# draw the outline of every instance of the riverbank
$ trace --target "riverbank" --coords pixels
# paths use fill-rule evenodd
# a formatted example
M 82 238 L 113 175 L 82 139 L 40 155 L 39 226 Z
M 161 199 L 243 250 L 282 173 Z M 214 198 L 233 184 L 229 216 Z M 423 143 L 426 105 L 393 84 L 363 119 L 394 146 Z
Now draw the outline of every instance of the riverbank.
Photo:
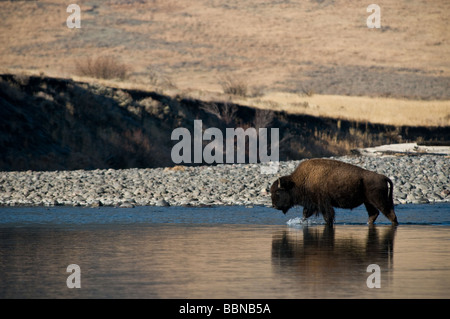
M 261 166 L 266 164 L 242 164 L 192 167 L 178 166 L 171 168 L 139 169 L 121 169 L 58 171 L 34 171 L 0 172 L 0 206 L 85 206 L 89 207 L 106 206 L 131 207 L 138 206 L 196 206 L 239 205 L 271 205 L 269 190 L 270 186 L 277 177 L 289 174 L 297 167 L 300 161 L 286 161 L 279 164 L 278 174 L 261 174 Z M 448 157 L 437 155 L 421 155 L 419 156 L 385 156 L 381 157 L 361 156 L 347 156 L 335 158 L 385 175 L 391 178 L 394 184 L 394 204 L 419 203 L 450 202 L 450 166 Z

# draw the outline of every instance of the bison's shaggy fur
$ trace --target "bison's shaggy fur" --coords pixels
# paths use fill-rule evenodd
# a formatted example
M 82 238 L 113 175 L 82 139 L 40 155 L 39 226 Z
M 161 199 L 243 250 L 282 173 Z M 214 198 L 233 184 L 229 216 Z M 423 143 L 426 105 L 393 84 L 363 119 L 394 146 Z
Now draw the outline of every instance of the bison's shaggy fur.
M 324 220 L 331 226 L 334 222 L 334 207 L 352 209 L 364 203 L 369 215 L 368 223 L 372 225 L 378 216 L 380 211 L 390 220 L 393 225 L 398 225 L 393 203 L 393 182 L 385 176 L 347 163 L 328 159 L 311 159 L 301 163 L 291 175 L 280 177 L 273 184 L 270 189 L 273 207 L 280 210 L 285 214 L 292 206 L 299 205 L 304 206 L 303 215 L 305 219 L 314 214 L 322 213 Z

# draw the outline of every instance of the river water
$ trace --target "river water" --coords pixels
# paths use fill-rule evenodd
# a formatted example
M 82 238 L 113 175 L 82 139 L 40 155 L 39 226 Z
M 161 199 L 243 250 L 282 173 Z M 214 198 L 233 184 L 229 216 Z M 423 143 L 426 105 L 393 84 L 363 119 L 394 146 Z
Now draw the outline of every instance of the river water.
M 332 228 L 326 227 L 321 217 L 302 222 L 299 209 L 290 211 L 285 217 L 281 212 L 265 207 L 220 207 L 204 208 L 178 207 L 92 208 L 58 207 L 22 207 L 0 208 L 0 298 L 279 298 L 450 298 L 450 203 L 429 205 L 397 205 L 396 210 L 400 226 L 394 229 L 385 217 L 380 215 L 374 228 L 366 225 L 367 214 L 363 207 L 352 210 L 336 210 L 336 225 Z M 67 268 L 71 263 L 79 266 L 78 277 L 74 279 Z M 79 283 L 81 288 L 68 288 L 68 277 L 72 283 Z M 377 265 L 374 271 L 368 265 Z

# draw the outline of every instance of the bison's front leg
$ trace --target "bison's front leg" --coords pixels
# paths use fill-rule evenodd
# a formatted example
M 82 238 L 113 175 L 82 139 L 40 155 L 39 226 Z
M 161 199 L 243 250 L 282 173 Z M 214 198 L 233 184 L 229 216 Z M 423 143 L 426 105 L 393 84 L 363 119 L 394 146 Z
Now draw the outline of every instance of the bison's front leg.
M 333 226 L 335 217 L 335 213 L 334 208 L 330 205 L 324 206 L 321 210 L 323 217 L 328 226 Z
M 303 212 L 303 219 L 305 220 L 311 216 L 315 213 L 317 213 L 317 209 L 309 207 L 304 207 Z

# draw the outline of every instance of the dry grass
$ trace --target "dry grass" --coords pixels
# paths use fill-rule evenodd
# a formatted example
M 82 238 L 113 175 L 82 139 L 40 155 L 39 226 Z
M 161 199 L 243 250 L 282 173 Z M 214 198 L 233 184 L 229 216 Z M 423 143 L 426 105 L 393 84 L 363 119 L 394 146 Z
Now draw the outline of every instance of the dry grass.
M 246 97 L 248 93 L 248 85 L 244 80 L 231 77 L 232 76 L 226 76 L 220 81 L 224 93 L 237 96 Z
M 394 125 L 423 126 L 450 126 L 450 101 L 434 100 L 416 100 L 351 96 L 327 95 L 314 94 L 311 96 L 300 94 L 276 92 L 269 93 L 256 97 L 242 97 L 223 94 L 219 92 L 211 92 L 189 90 L 181 93 L 186 97 L 208 101 L 215 101 L 230 102 L 250 106 L 264 110 L 283 111 L 293 114 L 306 114 L 315 116 L 328 117 L 346 120 Z
M 269 92 L 255 97 L 226 94 L 219 91 L 191 90 L 181 90 L 170 85 L 162 87 L 151 83 L 144 84 L 139 81 L 135 82 L 131 80 L 121 81 L 114 79 L 95 79 L 84 76 L 73 76 L 74 81 L 93 83 L 97 83 L 103 86 L 121 89 L 146 90 L 156 91 L 173 97 L 198 99 L 203 101 L 233 103 L 249 106 L 264 110 L 279 111 L 285 111 L 292 114 L 304 114 L 365 122 L 393 125 L 422 126 L 450 126 L 450 101 L 444 100 L 416 100 L 375 97 L 370 97 L 312 94 L 314 95 L 288 93 L 284 92 Z M 17 76 L 42 75 L 35 71 L 23 71 Z
M 389 0 L 379 4 L 382 9 L 382 30 L 368 29 L 365 23 L 368 15 L 365 4 L 340 0 L 318 2 L 297 0 L 274 2 L 255 0 L 242 1 L 176 0 L 129 1 L 110 0 L 77 1 L 82 11 L 81 29 L 68 29 L 64 23 L 69 14 L 65 11 L 67 4 L 59 0 L 49 0 L 44 2 L 28 1 L 13 2 L 5 1 L 0 2 L 0 61 L 3 66 L 28 69 L 37 68 L 46 73 L 57 72 L 72 74 L 69 67 L 73 59 L 85 56 L 111 55 L 120 56 L 123 62 L 132 64 L 136 74 L 146 73 L 149 68 L 156 66 L 163 68 L 171 75 L 177 87 L 211 90 L 221 89 L 217 80 L 225 73 L 244 76 L 252 81 L 248 85 L 272 87 L 282 91 L 295 73 L 297 79 L 304 78 L 306 69 L 319 65 L 337 65 L 378 66 L 408 69 L 413 68 L 438 76 L 450 76 L 450 66 L 448 59 L 450 44 L 447 27 L 450 11 L 450 2 L 442 0 L 430 2 L 418 0 L 404 1 Z
M 404 1 L 389 0 L 378 3 L 382 10 L 382 29 L 367 29 L 367 4 L 338 0 L 309 1 L 297 0 L 269 2 L 258 0 L 193 0 L 187 1 L 169 0 L 135 1 L 107 0 L 78 0 L 82 13 L 81 29 L 68 29 L 65 24 L 67 3 L 59 0 L 47 1 L 0 1 L 0 64 L 4 70 L 15 72 L 29 70 L 34 73 L 92 81 L 88 78 L 76 76 L 77 67 L 72 61 L 88 56 L 115 56 L 124 64 L 134 66 L 126 81 L 98 80 L 122 88 L 157 89 L 176 94 L 240 101 L 260 108 L 352 119 L 380 123 L 407 125 L 449 125 L 449 106 L 448 102 L 450 35 L 447 30 L 450 17 L 450 2 L 445 0 L 427 1 L 418 0 Z M 393 88 L 411 98 L 411 92 L 418 92 L 419 99 L 425 95 L 429 101 L 418 101 L 378 97 Z M 246 80 L 243 87 L 232 85 L 229 90 L 223 86 L 223 74 Z M 264 88 L 262 96 L 252 97 L 252 88 Z M 363 92 L 377 87 L 373 98 L 363 97 L 374 92 Z M 433 96 L 445 100 L 433 102 Z M 230 93 L 232 97 L 222 95 L 223 91 Z M 276 93 L 290 91 L 298 94 Z M 327 88 L 335 88 L 331 94 Z
M 116 79 L 125 80 L 130 72 L 130 68 L 127 64 L 122 63 L 117 59 L 111 56 L 102 56 L 94 58 L 88 57 L 82 60 L 75 60 L 76 71 L 75 71 L 77 75 L 90 77 L 102 79 Z
M 319 95 L 305 96 L 296 94 L 282 93 L 273 93 L 258 98 L 239 100 L 235 99 L 236 102 L 242 103 L 263 109 L 282 110 L 291 113 L 297 113 L 328 117 L 361 121 L 366 122 L 396 125 L 429 126 L 450 126 L 450 101 L 438 101 L 434 100 L 430 101 L 382 98 L 327 95 Z

